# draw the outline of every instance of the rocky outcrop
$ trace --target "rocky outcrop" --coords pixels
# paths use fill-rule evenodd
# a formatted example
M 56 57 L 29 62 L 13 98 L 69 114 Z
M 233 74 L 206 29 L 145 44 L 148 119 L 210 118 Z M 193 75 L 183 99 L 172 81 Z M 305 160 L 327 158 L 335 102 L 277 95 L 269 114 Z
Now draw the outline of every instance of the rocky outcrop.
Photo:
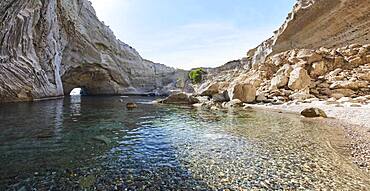
M 233 90 L 236 84 L 250 84 L 256 89 L 256 102 L 279 104 L 291 101 L 295 102 L 300 101 L 309 102 L 313 100 L 335 100 L 343 98 L 359 98 L 370 94 L 370 41 L 369 37 L 370 27 L 370 1 L 366 0 L 298 0 L 292 12 L 288 16 L 284 24 L 276 31 L 274 36 L 248 52 L 245 58 L 241 60 L 239 65 L 231 68 L 229 63 L 215 71 L 209 70 L 201 87 L 214 83 L 220 83 L 229 84 L 228 90 Z M 241 95 L 248 93 L 249 89 L 238 88 Z M 248 100 L 239 98 L 243 102 L 250 102 L 252 98 Z M 231 94 L 230 99 L 236 99 Z
M 94 10 L 88 0 L 6 0 L 0 2 L 0 38 L 1 42 L 0 55 L 0 102 L 23 101 L 64 95 L 69 93 L 74 87 L 81 87 L 89 94 L 97 95 L 104 94 L 168 94 L 170 90 L 183 87 L 185 79 L 187 78 L 186 71 L 181 71 L 148 61 L 142 58 L 137 51 L 128 45 L 116 39 L 112 31 L 97 18 Z
M 326 100 L 332 98 L 338 99 L 342 97 L 357 97 L 370 95 L 370 82 L 367 77 L 370 73 L 370 60 L 368 60 L 370 53 L 370 45 L 362 45 L 354 44 L 345 47 L 333 49 L 323 48 L 309 50 L 307 49 L 295 49 L 280 53 L 267 58 L 265 62 L 260 63 L 250 70 L 243 70 L 224 72 L 226 75 L 219 76 L 212 74 L 206 78 L 205 84 L 211 84 L 215 81 L 219 84 L 229 84 L 228 88 L 230 93 L 237 92 L 238 98 L 231 94 L 230 99 L 238 99 L 245 103 L 253 102 L 254 97 L 257 96 L 257 102 L 263 102 L 280 103 L 297 100 L 302 101 L 313 98 Z M 246 95 L 252 96 L 248 100 Z M 248 89 L 244 86 L 248 83 Z M 255 87 L 256 92 L 252 91 Z

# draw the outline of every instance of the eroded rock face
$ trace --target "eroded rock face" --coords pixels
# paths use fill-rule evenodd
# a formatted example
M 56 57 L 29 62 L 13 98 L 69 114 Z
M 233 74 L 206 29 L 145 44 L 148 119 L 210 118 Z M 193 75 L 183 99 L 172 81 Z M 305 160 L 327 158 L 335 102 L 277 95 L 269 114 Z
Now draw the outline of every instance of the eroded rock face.
M 23 101 L 68 94 L 73 88 L 82 87 L 89 94 L 145 94 L 149 93 L 160 94 L 168 94 L 171 89 L 182 88 L 179 84 L 184 84 L 186 77 L 186 71 L 181 71 L 148 61 L 143 59 L 135 49 L 117 39 L 109 28 L 99 21 L 91 4 L 88 0 L 12 0 L 0 1 L 0 18 L 3 22 L 0 26 L 0 38 L 1 42 L 0 57 L 0 102 Z
M 369 44 L 370 40 L 369 36 L 370 30 L 370 16 L 369 11 L 370 5 L 370 1 L 366 0 L 298 0 L 292 11 L 288 16 L 284 24 L 276 31 L 274 36 L 264 42 L 259 46 L 248 53 L 253 60 L 253 63 L 263 62 L 268 56 L 293 49 L 317 49 L 321 47 L 334 48 L 343 47 L 347 45 L 356 43 L 363 44 Z

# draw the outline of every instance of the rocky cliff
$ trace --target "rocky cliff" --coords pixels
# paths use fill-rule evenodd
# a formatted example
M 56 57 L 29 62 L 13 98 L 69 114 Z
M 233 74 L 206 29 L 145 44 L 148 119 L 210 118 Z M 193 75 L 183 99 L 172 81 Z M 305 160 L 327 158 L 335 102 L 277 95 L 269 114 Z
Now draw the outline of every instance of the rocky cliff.
M 0 17 L 1 21 L 0 28 L 0 102 L 23 101 L 66 95 L 74 88 L 81 87 L 89 94 L 93 95 L 110 94 L 145 94 L 149 93 L 164 94 L 169 90 L 177 88 L 178 82 L 186 78 L 186 71 L 181 71 L 148 61 L 142 58 L 137 51 L 128 45 L 116 39 L 112 31 L 97 18 L 94 10 L 88 0 L 1 0 L 0 5 Z
M 336 104 L 338 100 L 354 102 L 370 103 L 370 34 L 370 1 L 366 0 L 299 0 L 281 27 L 276 31 L 275 35 L 247 53 L 246 57 L 235 68 L 228 64 L 218 69 L 210 70 L 203 83 L 197 87 L 197 95 L 210 97 L 208 104 L 213 104 L 219 102 L 225 102 L 235 99 L 241 102 L 251 103 L 255 102 L 282 103 L 289 101 L 322 100 L 327 100 L 331 103 Z
M 293 49 L 317 49 L 321 47 L 332 48 L 337 48 L 352 44 L 370 44 L 370 1 L 366 0 L 298 0 L 291 13 L 289 13 L 283 25 L 275 32 L 274 36 L 262 43 L 258 47 L 248 52 L 248 56 L 252 58 L 254 63 L 262 62 L 267 56 Z

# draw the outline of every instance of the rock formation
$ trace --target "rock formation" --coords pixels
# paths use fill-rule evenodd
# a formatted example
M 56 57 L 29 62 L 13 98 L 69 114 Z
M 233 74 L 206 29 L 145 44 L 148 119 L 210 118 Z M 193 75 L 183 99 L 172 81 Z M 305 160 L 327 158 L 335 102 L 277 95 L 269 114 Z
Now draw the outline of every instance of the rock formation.
M 366 0 L 298 0 L 292 11 L 288 16 L 284 24 L 276 31 L 274 36 L 264 42 L 256 48 L 248 52 L 248 56 L 253 59 L 253 63 L 263 62 L 267 56 L 293 49 L 317 49 L 321 47 L 334 48 L 343 47 L 352 44 L 370 44 L 370 16 L 369 12 L 370 2 Z
M 90 95 L 113 94 L 166 94 L 170 90 L 182 85 L 186 75 L 186 71 L 177 70 L 143 59 L 135 49 L 117 39 L 109 28 L 99 21 L 91 4 L 88 0 L 2 0 L 0 4 L 0 38 L 1 42 L 0 55 L 0 102 L 23 101 L 66 95 L 74 88 L 81 87 Z
M 279 104 L 287 101 L 322 100 L 330 100 L 335 102 L 339 99 L 360 100 L 364 103 L 370 103 L 369 97 L 370 93 L 370 34 L 370 0 L 299 0 L 283 25 L 276 31 L 274 36 L 248 52 L 246 57 L 238 62 L 234 61 L 216 69 L 210 69 L 202 84 L 196 87 L 196 92 L 218 92 L 228 91 L 231 99 L 238 99 L 243 102 L 266 102 Z M 248 95 L 248 99 L 232 97 L 235 86 L 239 95 Z M 246 84 L 251 85 L 258 91 L 250 91 L 254 88 L 240 88 Z M 217 103 L 212 100 L 213 95 L 205 95 L 212 99 L 207 104 Z M 216 86 L 210 84 L 229 84 Z

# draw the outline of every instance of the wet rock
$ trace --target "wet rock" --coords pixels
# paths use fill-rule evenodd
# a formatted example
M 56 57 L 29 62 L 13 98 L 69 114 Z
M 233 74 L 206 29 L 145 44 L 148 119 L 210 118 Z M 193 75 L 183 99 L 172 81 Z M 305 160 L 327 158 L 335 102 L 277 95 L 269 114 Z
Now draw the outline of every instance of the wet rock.
M 126 104 L 126 108 L 129 109 L 133 109 L 138 107 L 137 104 L 130 102 Z
M 188 104 L 193 105 L 191 104 L 199 103 L 199 100 L 195 97 L 192 95 L 184 93 L 177 93 L 169 96 L 167 98 L 162 101 L 162 103 L 167 104 Z
M 88 176 L 81 178 L 80 183 L 80 187 L 84 188 L 82 189 L 87 189 L 91 188 L 94 184 L 96 180 L 96 177 L 93 175 L 88 175 Z
M 327 118 L 327 117 L 326 113 L 322 110 L 318 108 L 308 108 L 304 110 L 301 113 L 301 115 L 305 117 L 312 118 L 320 117 Z
M 94 136 L 93 140 L 98 141 L 107 145 L 109 145 L 111 142 L 111 140 L 107 137 L 103 135 L 100 135 L 95 137 Z

